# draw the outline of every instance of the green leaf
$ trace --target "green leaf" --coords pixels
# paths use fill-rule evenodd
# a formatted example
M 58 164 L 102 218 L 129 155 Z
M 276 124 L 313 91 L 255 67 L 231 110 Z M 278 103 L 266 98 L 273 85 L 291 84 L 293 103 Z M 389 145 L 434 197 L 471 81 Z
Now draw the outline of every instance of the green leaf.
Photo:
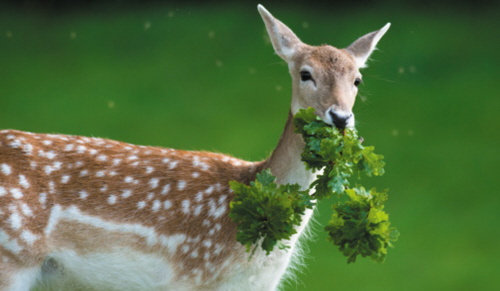
M 384 156 L 373 153 L 374 147 L 372 146 L 368 146 L 370 147 L 365 147 L 362 152 L 363 160 L 362 158 L 362 163 L 367 176 L 373 176 L 371 175 L 379 176 L 383 175 L 384 171 L 383 167 L 385 166 L 385 162 L 383 161 L 383 157 Z
M 288 249 L 286 242 L 292 235 L 297 233 L 296 228 L 301 222 L 306 209 L 313 209 L 315 198 L 318 202 L 335 194 L 339 197 L 343 196 L 347 198 L 331 206 L 334 212 L 331 219 L 325 228 L 328 234 L 328 238 L 347 258 L 348 263 L 356 262 L 357 256 L 368 257 L 377 262 L 383 262 L 387 253 L 387 249 L 398 239 L 399 232 L 390 226 L 389 215 L 383 211 L 387 196 L 387 190 L 379 192 L 374 188 L 368 191 L 360 185 L 350 189 L 350 179 L 355 172 L 360 173 L 364 172 L 367 176 L 379 176 L 383 174 L 385 165 L 382 155 L 375 154 L 373 146 L 362 146 L 356 130 L 346 129 L 342 132 L 324 122 L 316 115 L 314 108 L 300 109 L 294 118 L 294 132 L 302 135 L 305 145 L 301 157 L 307 170 L 320 171 L 309 187 L 315 191 L 312 198 L 307 191 L 301 191 L 298 184 L 276 185 L 276 179 L 267 168 L 256 175 L 256 180 L 247 185 L 232 181 L 229 184 L 235 195 L 231 203 L 229 217 L 238 225 L 236 239 L 253 255 L 259 245 L 268 255 L 276 246 L 280 249 Z
M 257 173 L 256 178 L 256 180 L 261 183 L 263 187 L 267 187 L 271 184 L 276 180 L 276 177 L 272 175 L 270 171 L 268 169 L 267 171 L 263 171 L 259 173 Z
M 338 203 L 332 206 L 334 213 L 331 220 L 325 228 L 329 235 L 328 240 L 338 247 L 348 258 L 348 263 L 353 262 L 359 254 L 363 257 L 368 256 L 376 262 L 383 262 L 387 253 L 387 248 L 393 245 L 390 243 L 396 241 L 399 235 L 396 229 L 390 227 L 389 217 L 383 210 L 384 206 L 383 204 L 387 199 L 386 191 L 378 192 L 374 189 L 370 189 L 369 196 L 363 187 L 356 187 L 358 188 L 345 190 L 349 200 Z
M 278 241 L 289 240 L 292 235 L 296 233 L 295 227 L 300 225 L 302 216 L 307 208 L 312 209 L 314 204 L 307 191 L 299 191 L 300 187 L 297 185 L 289 185 L 289 184 L 277 186 L 274 182 L 276 178 L 271 173 L 268 168 L 257 175 L 255 181 L 251 182 L 250 186 L 234 181 L 230 181 L 230 186 L 236 195 L 230 205 L 230 210 L 229 217 L 238 225 L 236 238 L 241 244 L 245 245 L 248 252 L 257 250 L 253 246 L 260 242 L 260 246 L 268 254 L 273 250 L 276 245 L 281 249 L 287 249 L 286 245 L 282 243 L 278 245 Z

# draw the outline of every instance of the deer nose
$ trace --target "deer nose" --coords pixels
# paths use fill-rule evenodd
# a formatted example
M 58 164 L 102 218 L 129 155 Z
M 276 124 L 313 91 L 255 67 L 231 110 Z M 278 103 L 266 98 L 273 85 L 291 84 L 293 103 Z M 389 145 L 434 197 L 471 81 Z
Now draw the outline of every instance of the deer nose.
M 340 130 L 346 129 L 345 128 L 347 124 L 348 120 L 348 119 L 352 117 L 352 113 L 348 114 L 342 113 L 338 113 L 333 110 L 330 110 L 329 113 L 332 119 L 334 125 Z

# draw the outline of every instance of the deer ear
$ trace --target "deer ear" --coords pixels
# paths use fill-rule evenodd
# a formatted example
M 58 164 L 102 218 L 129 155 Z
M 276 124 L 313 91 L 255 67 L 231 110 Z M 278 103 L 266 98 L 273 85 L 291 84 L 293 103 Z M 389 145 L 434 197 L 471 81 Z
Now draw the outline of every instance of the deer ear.
M 345 50 L 353 56 L 355 60 L 358 67 L 362 68 L 366 67 L 366 62 L 369 57 L 375 48 L 376 45 L 389 28 L 391 23 L 387 23 L 386 25 L 379 30 L 369 33 L 362 37 L 358 39 L 348 47 Z
M 298 37 L 285 25 L 280 21 L 272 16 L 263 6 L 259 4 L 258 6 L 258 10 L 260 14 L 264 21 L 268 33 L 275 51 L 280 57 L 286 61 L 290 61 L 294 53 L 298 47 L 302 45 L 302 43 Z

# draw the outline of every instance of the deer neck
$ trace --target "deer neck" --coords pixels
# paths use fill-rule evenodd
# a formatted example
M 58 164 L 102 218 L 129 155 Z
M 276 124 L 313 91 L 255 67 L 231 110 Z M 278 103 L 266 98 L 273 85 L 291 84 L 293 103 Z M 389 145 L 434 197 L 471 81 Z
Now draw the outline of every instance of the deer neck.
M 310 170 L 306 170 L 304 163 L 301 160 L 301 154 L 305 145 L 301 135 L 294 133 L 293 116 L 290 110 L 284 130 L 276 148 L 267 162 L 267 168 L 270 168 L 273 175 L 277 177 L 276 182 L 279 184 L 293 184 L 298 183 L 303 190 L 307 189 L 314 178 L 314 174 Z

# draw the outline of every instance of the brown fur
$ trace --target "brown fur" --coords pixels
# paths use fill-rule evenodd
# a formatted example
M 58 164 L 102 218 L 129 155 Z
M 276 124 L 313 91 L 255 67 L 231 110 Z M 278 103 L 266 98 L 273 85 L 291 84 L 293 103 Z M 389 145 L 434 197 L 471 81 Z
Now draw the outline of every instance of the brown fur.
M 0 259 L 5 256 L 30 264 L 40 264 L 51 251 L 69 246 L 78 253 L 105 251 L 126 244 L 146 252 L 155 252 L 159 247 L 147 244 L 144 238 L 128 234 L 109 233 L 102 229 L 71 221 L 63 221 L 57 224 L 50 237 L 45 237 L 44 230 L 47 226 L 51 209 L 55 205 L 60 205 L 64 208 L 75 206 L 83 213 L 116 223 L 137 224 L 152 228 L 160 235 L 184 234 L 189 238 L 178 247 L 178 252 L 165 254 L 178 266 L 184 266 L 179 272 L 201 268 L 207 278 L 213 270 L 220 269 L 231 253 L 242 250 L 235 238 L 236 228 L 228 216 L 229 202 L 234 198 L 228 182 L 234 180 L 248 184 L 263 167 L 265 162 L 251 163 L 220 154 L 201 152 L 191 152 L 133 145 L 109 140 L 74 136 L 35 134 L 11 130 L 0 131 L 0 166 L 4 164 L 10 168 L 10 174 L 0 173 L 0 184 L 8 193 L 0 197 L 0 226 L 11 239 L 16 239 L 22 250 L 17 254 L 0 247 Z M 38 238 L 31 245 L 21 237 L 24 231 L 28 231 Z M 21 226 L 13 225 L 11 218 L 14 212 L 21 217 Z M 22 197 L 15 199 L 10 189 L 20 189 Z M 20 175 L 24 175 L 29 185 L 27 189 L 20 183 Z M 46 194 L 46 203 L 40 203 L 41 192 Z M 167 194 L 161 194 L 167 184 L 171 186 Z M 131 190 L 130 197 L 123 197 L 124 190 Z M 110 195 L 116 196 L 116 201 L 110 205 Z M 164 205 L 167 199 L 172 204 L 167 210 Z M 185 181 L 185 189 L 179 189 L 181 181 Z M 23 204 L 29 208 L 28 213 L 22 211 Z M 218 216 L 209 214 L 215 208 Z M 196 197 L 197 193 L 203 193 L 201 200 Z M 82 199 L 82 190 L 88 195 Z M 158 210 L 152 208 L 160 203 Z M 194 213 L 199 206 L 202 211 Z M 190 206 L 183 206 L 186 200 Z M 144 207 L 138 207 L 141 201 Z M 188 248 L 187 253 L 181 250 Z M 192 251 L 198 254 L 195 258 Z

